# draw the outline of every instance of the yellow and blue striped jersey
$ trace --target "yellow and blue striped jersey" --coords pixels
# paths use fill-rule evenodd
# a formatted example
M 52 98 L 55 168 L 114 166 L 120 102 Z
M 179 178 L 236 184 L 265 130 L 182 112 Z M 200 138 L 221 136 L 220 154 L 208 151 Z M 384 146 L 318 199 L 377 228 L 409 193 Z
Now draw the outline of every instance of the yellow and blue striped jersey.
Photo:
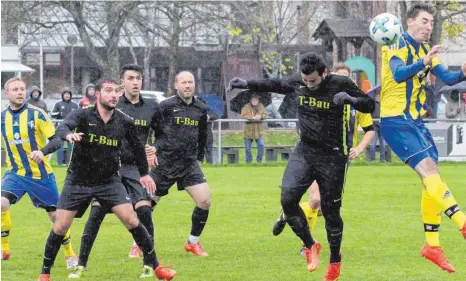
M 425 113 L 426 105 L 425 107 L 426 95 L 423 88 L 426 82 L 426 77 L 429 71 L 442 63 L 434 56 L 431 65 L 425 66 L 422 61 L 429 51 L 431 47 L 426 43 L 417 43 L 412 37 L 405 33 L 402 37 L 399 42 L 390 48 L 386 46 L 382 47 L 382 76 L 381 107 L 381 117 L 398 116 L 403 115 L 415 119 L 421 116 Z M 406 66 L 410 66 L 409 71 L 413 74 L 408 77 L 401 77 L 397 79 L 397 73 L 393 73 L 398 70 L 394 58 L 399 59 Z
M 1 113 L 1 129 L 7 153 L 7 169 L 12 172 L 18 175 L 39 179 L 47 178 L 53 171 L 49 161 L 48 157 L 44 157 L 42 162 L 38 164 L 28 158 L 29 154 L 44 147 L 47 139 L 55 135 L 55 127 L 45 112 L 41 108 L 26 104 L 18 111 L 13 111 L 8 105 Z
M 372 126 L 373 122 L 371 114 L 367 113 L 362 113 L 354 109 L 351 105 L 347 105 L 346 117 L 348 124 L 348 129 L 347 144 L 348 148 L 355 148 L 358 144 L 358 127 L 366 128 Z
M 428 73 L 431 72 L 439 79 L 447 85 L 452 85 L 466 79 L 462 71 L 450 71 L 434 56 L 429 65 L 425 66 L 423 60 L 430 50 L 428 43 L 417 43 L 408 33 L 404 33 L 397 44 L 391 47 L 382 47 L 382 76 L 381 107 L 381 117 L 400 116 L 407 118 L 417 119 L 425 113 L 427 108 L 426 103 L 426 95 L 424 87 Z

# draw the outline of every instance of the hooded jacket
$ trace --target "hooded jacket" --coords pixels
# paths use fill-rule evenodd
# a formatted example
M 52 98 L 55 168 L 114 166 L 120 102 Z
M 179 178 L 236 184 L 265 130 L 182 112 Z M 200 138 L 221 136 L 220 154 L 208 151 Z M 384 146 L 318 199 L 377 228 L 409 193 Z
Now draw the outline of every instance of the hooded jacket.
M 71 111 L 79 108 L 78 104 L 72 101 L 72 93 L 70 88 L 64 88 L 64 89 L 61 96 L 62 96 L 62 101 L 57 102 L 54 106 L 52 113 L 51 111 L 51 116 L 56 119 L 64 119 Z M 64 96 L 65 92 L 70 94 L 70 99 L 66 101 L 64 100 Z
M 94 88 L 95 90 L 95 85 L 91 83 L 86 86 L 85 95 L 85 96 L 79 103 L 79 107 L 82 108 L 86 107 L 90 105 L 94 105 L 96 100 L 96 96 L 95 94 L 92 96 L 89 95 L 88 92 L 90 88 Z
M 46 112 L 48 112 L 46 103 L 42 100 L 41 101 L 42 91 L 36 86 L 32 86 L 30 90 L 29 91 L 29 104 L 38 107 L 42 109 Z M 36 98 L 35 99 L 32 95 L 32 93 L 37 90 L 39 92 L 39 96 Z

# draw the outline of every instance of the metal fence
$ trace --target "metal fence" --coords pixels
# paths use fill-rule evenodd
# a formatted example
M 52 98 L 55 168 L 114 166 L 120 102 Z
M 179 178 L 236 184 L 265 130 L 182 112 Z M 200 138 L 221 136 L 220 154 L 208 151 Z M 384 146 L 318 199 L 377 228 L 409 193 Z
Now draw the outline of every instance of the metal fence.
M 424 119 L 424 123 L 449 124 L 456 124 L 456 134 L 453 140 L 449 140 L 441 137 L 444 131 L 446 137 L 448 137 L 449 131 L 449 125 L 445 126 L 437 130 L 440 130 L 438 134 L 434 136 L 434 140 L 440 142 L 436 145 L 440 148 L 439 150 L 443 151 L 443 146 L 445 146 L 446 156 L 458 145 L 462 145 L 462 147 L 466 147 L 466 139 L 464 144 L 463 141 L 463 137 L 466 131 L 466 120 L 450 119 Z M 217 141 L 216 152 L 216 163 L 222 163 L 222 128 L 225 123 L 238 122 L 243 123 L 249 121 L 244 119 L 219 119 L 211 122 L 216 125 L 214 125 L 214 131 L 216 128 Z M 297 123 L 299 119 L 270 119 L 266 120 L 260 121 L 266 123 L 272 122 L 277 123 L 285 123 L 292 122 Z M 51 119 L 56 124 L 60 123 L 64 120 Z M 466 159 L 466 153 L 464 157 L 460 155 L 461 159 Z M 379 121 L 379 119 L 374 119 L 374 121 Z M 459 123 L 462 126 L 458 126 Z M 462 150 L 459 152 L 462 153 Z

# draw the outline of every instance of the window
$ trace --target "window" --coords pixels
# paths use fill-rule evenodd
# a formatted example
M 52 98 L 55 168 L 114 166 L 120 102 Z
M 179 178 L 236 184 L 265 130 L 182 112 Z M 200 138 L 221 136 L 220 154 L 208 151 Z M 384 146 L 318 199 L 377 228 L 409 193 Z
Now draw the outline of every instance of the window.
M 26 53 L 25 56 L 25 64 L 28 65 L 40 65 L 40 54 L 38 53 Z
M 61 62 L 61 54 L 57 53 L 46 53 L 45 56 L 45 64 L 49 66 L 60 66 Z

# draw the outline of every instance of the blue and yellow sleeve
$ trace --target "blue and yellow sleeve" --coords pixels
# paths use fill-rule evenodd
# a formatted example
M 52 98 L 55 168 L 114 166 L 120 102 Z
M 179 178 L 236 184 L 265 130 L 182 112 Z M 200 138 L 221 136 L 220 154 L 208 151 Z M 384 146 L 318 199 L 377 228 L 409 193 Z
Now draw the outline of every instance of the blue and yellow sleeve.
M 38 123 L 40 131 L 44 137 L 49 138 L 55 135 L 55 127 L 50 119 L 47 115 L 43 110 L 39 110 L 37 111 L 36 111 Z
M 373 121 L 371 115 L 371 114 L 366 113 L 356 112 L 356 116 L 358 124 L 363 128 L 369 127 L 373 125 Z

